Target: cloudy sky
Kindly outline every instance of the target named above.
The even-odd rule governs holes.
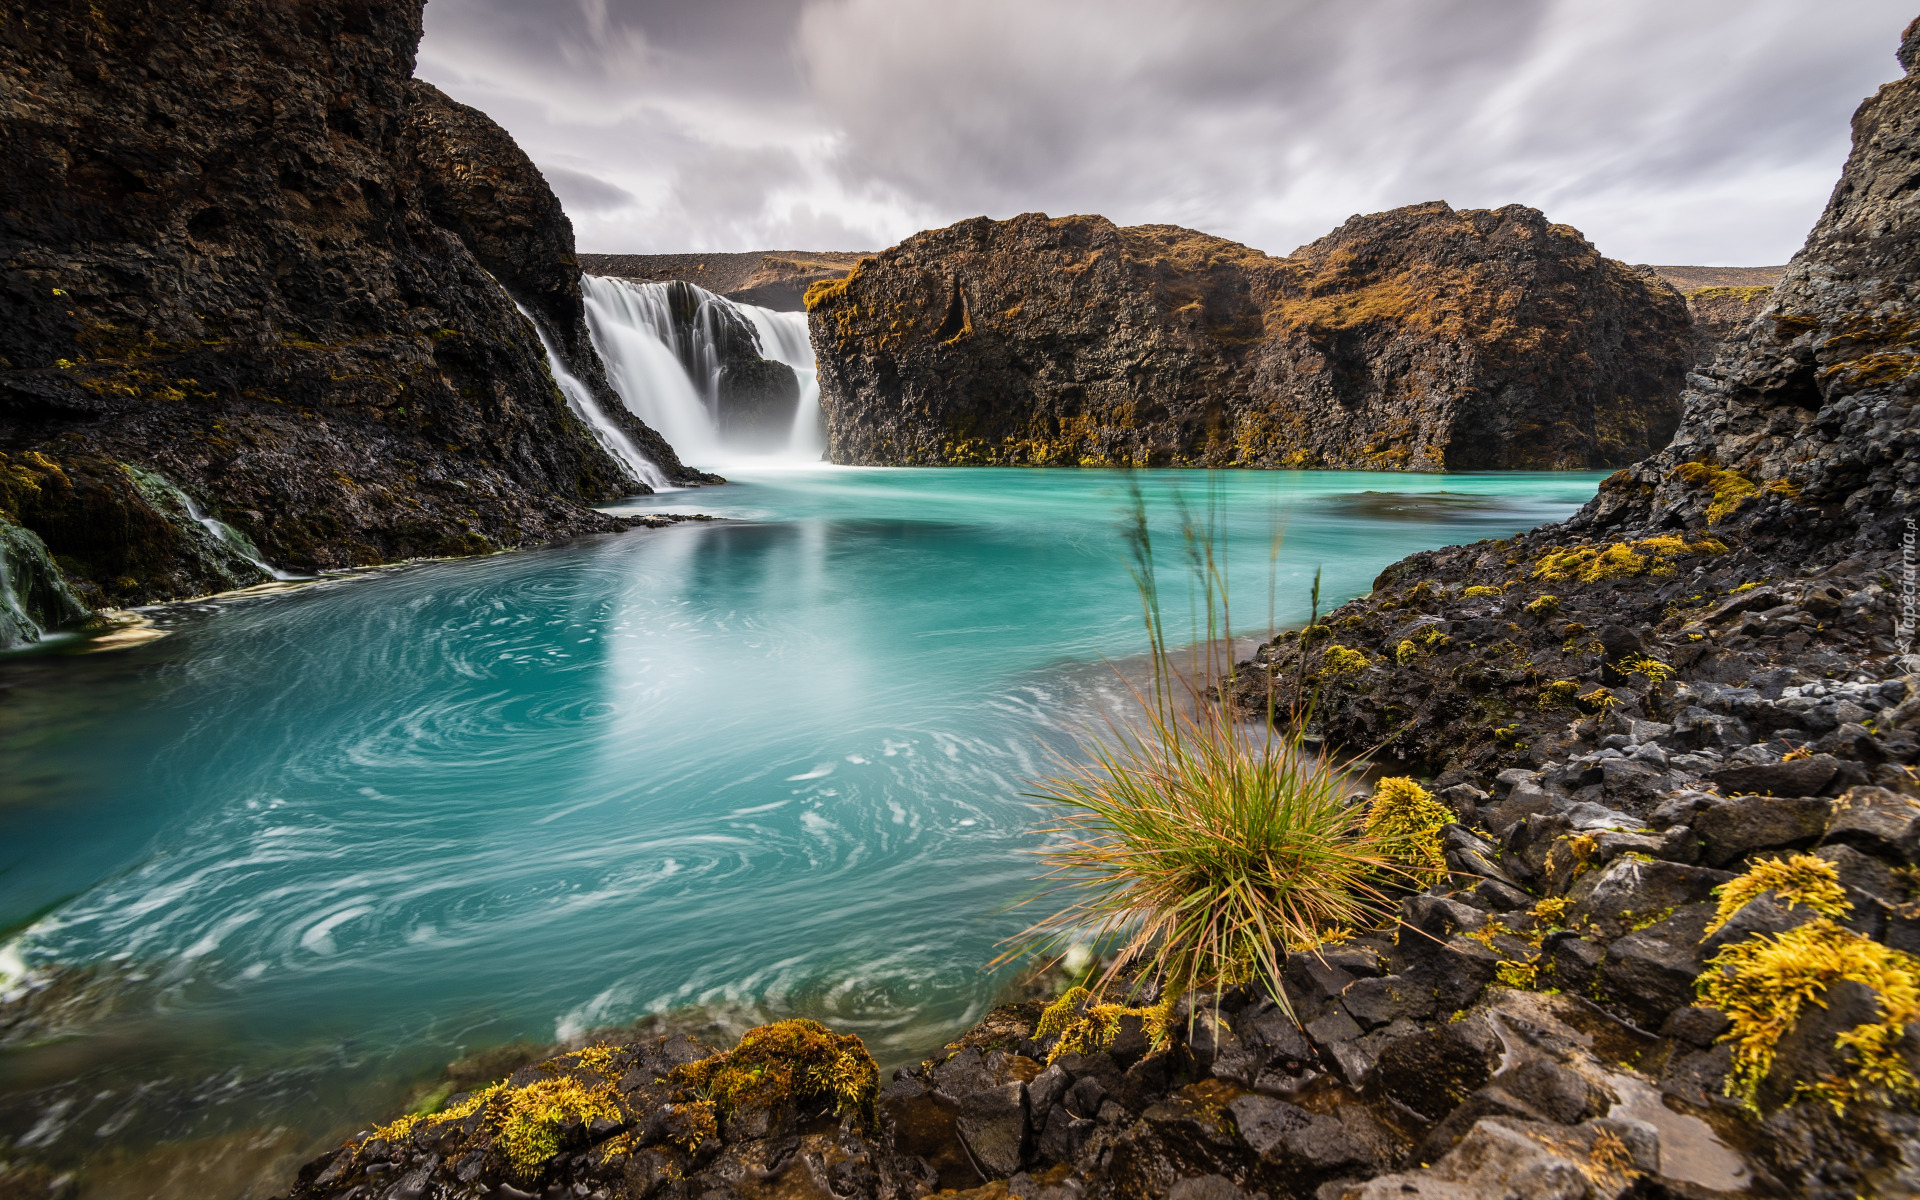
[[[503,123],[541,167],[571,214],[583,252],[882,248],[915,231],[976,215],[1101,213],[1123,224],[1175,222],[1282,255],[1353,215],[1436,198],[1467,208],[1524,202],[1582,230],[1608,255],[1632,262],[1761,265],[1786,261],[1820,211],[1847,153],[1847,118],[1863,96],[1900,73],[1892,56],[1912,0],[837,0],[429,0],[418,74]]]

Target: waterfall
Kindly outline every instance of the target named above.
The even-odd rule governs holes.
[[[217,519],[201,512],[190,496],[181,491],[179,495],[189,517],[203,527],[217,539],[277,581],[299,581],[313,578],[286,572],[262,560],[258,549],[244,533]]]
[[[752,322],[759,337],[763,356],[783,363],[794,370],[800,384],[800,402],[789,437],[785,456],[818,462],[826,451],[825,433],[821,414],[817,370],[811,345],[807,318],[805,312],[783,312],[739,303],[736,307]]]
[[[674,489],[663,471],[635,446],[625,432],[607,416],[584,383],[571,372],[543,325],[518,300],[513,300],[514,306],[533,328],[543,347],[550,371],[565,400],[588,427],[603,449],[636,481],[657,491]]]
[[[652,283],[583,275],[582,285],[590,334],[614,387],[634,414],[661,432],[689,461],[719,462],[746,458],[817,462],[825,451],[816,371],[805,314],[780,312],[729,300],[687,283]],[[730,325],[748,332],[758,356],[791,367],[799,383],[799,405],[782,446],[771,455],[755,455],[722,435],[719,406],[723,355]],[[681,287],[697,301],[688,321],[675,320],[672,291]]]
[[[44,630],[27,610],[20,596],[16,594],[14,583],[9,573],[8,550],[8,539],[0,535],[0,649],[8,649],[38,641]],[[15,527],[8,525],[1,532]]]
[[[43,541],[33,531],[0,517],[0,651],[40,642],[48,628],[84,620],[92,615],[71,591]]]

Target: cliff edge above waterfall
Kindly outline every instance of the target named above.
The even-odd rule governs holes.
[[[805,291],[815,283],[842,278],[871,252],[819,251],[756,251],[742,252],[647,254],[580,254],[581,269],[588,273],[645,282],[681,281],[693,284],[734,301],[786,312],[802,312]]]
[[[832,461],[869,464],[1172,465],[1386,469],[1586,468],[1631,463],[1664,443],[1678,421],[1678,393],[1692,357],[1691,326],[1681,295],[1653,272],[1604,259],[1578,232],[1521,206],[1459,212],[1437,201],[1355,219],[1284,259],[1172,225],[1119,228],[1100,216],[979,218],[910,238],[808,296]]]
[[[36,533],[75,590],[92,606],[150,602],[264,579],[252,562],[210,556],[185,505],[227,524],[272,564],[303,570],[518,546],[619,525],[588,506],[648,489],[604,448],[613,429],[670,480],[699,478],[615,399],[587,347],[570,224],[530,160],[487,118],[411,78],[423,0],[216,3],[192,0],[160,10],[134,0],[57,7],[5,0],[0,35],[0,444],[0,518]],[[535,315],[604,425],[597,436],[579,398],[559,390],[540,336],[514,303]]]

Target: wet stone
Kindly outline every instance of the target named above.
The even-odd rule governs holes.
[[[1056,1105],[1047,1116],[1046,1125],[1038,1140],[1037,1149],[1042,1162],[1070,1162],[1077,1156],[1097,1127],[1095,1120],[1076,1118],[1062,1106]]]
[[[1753,851],[1809,845],[1826,833],[1831,802],[1808,797],[1740,796],[1709,805],[1695,816],[1692,824],[1702,843],[1704,861],[1711,867],[1722,867]]]
[[[1030,1108],[1036,1124],[1043,1123],[1050,1109],[1065,1096],[1073,1081],[1063,1068],[1056,1064],[1048,1067],[1027,1084]]]
[[[1368,1030],[1379,1027],[1401,1018],[1423,1019],[1434,1014],[1434,1000],[1432,993],[1402,976],[1395,975],[1356,980],[1342,995],[1342,1004],[1357,1023]]]
[[[1247,1194],[1223,1176],[1215,1174],[1183,1179],[1174,1183],[1167,1193],[1167,1200],[1246,1200]]]
[[[1852,788],[1833,803],[1830,820],[1824,832],[1828,842],[1842,843],[1881,857],[1912,862],[1920,858],[1920,802],[1883,788],[1869,786]]]
[[[1024,1157],[1027,1133],[1027,1101],[1025,1084],[1016,1082],[972,1093],[961,1100],[955,1128],[978,1166],[992,1178],[1005,1178],[1018,1170]]]
[[[1731,1025],[1730,1019],[1717,1009],[1700,1006],[1690,1006],[1674,1010],[1660,1028],[1660,1035],[1679,1039],[1699,1048],[1710,1048]]]
[[[1707,778],[1728,795],[1757,795],[1783,797],[1818,796],[1839,771],[1839,762],[1830,755],[1818,754],[1807,758],[1766,764],[1746,764],[1730,766],[1710,773]]]

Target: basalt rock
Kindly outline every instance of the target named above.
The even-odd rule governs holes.
[[[975,219],[917,235],[808,293],[832,461],[873,464],[1172,465],[1389,469],[1598,467],[1629,463],[1667,442],[1693,336],[1681,296],[1657,275],[1603,258],[1578,232],[1523,206],[1462,212],[1437,201],[1355,219],[1284,259],[1172,225],[1119,228],[1101,217]]]
[[[496,125],[410,77],[421,28],[421,0],[327,0],[292,6],[253,0],[105,0],[76,8],[11,1],[0,7],[0,62],[12,89],[0,126],[0,440],[14,467],[11,493],[64,476],[82,496],[10,508],[43,539],[80,590],[106,604],[188,595],[215,585],[216,564],[195,561],[187,539],[163,535],[114,464],[137,464],[186,491],[203,511],[242,532],[269,561],[308,570],[426,554],[467,553],[617,527],[588,506],[645,489],[602,449],[555,385],[527,306],[603,408],[670,478],[693,480],[670,448],[615,402],[586,346],[569,225],[536,169]]]
[[[1920,429],[1915,419],[1919,359],[1908,327],[1920,319],[1920,200],[1920,79],[1910,76],[1886,85],[1855,114],[1855,146],[1828,207],[1762,313],[1713,364],[1689,376],[1684,419],[1670,446],[1604,481],[1597,497],[1569,521],[1510,538],[1421,553],[1385,569],[1371,593],[1322,618],[1331,635],[1300,652],[1298,638],[1283,638],[1264,651],[1282,710],[1317,689],[1316,716],[1335,740],[1361,746],[1385,741],[1389,756],[1430,765],[1444,785],[1585,753],[1579,772],[1554,788],[1642,817],[1677,778],[1717,777],[1729,789],[1826,796],[1869,781],[1858,734],[1844,768],[1822,755],[1781,763],[1782,754],[1878,712],[1880,679],[1904,672],[1892,574],[1909,520],[1920,518]],[[1331,645],[1362,651],[1367,666],[1330,672],[1325,662]],[[1764,738],[1773,752],[1732,760],[1732,751]],[[1860,697],[1837,694],[1825,681],[1845,675]],[[1248,681],[1248,702],[1267,703],[1256,680]],[[1609,630],[1631,631],[1633,644],[1608,639]]]
[[[1609,478],[1575,518],[1509,539],[1422,553],[1387,568],[1368,594],[1321,616],[1312,636],[1278,635],[1241,668],[1238,690],[1248,712],[1311,710],[1315,734],[1432,778],[1441,795],[1472,788],[1480,831],[1448,835],[1449,884],[1402,906],[1407,926],[1477,940],[1500,956],[1500,973],[1479,1004],[1512,1012],[1515,984],[1591,996],[1639,1048],[1626,1056],[1645,1073],[1593,1078],[1621,1104],[1576,1126],[1495,1080],[1438,1122],[1421,1151],[1432,1167],[1381,1176],[1344,1196],[1468,1195],[1495,1182],[1532,1194],[1607,1195],[1590,1170],[1601,1160],[1650,1176],[1633,1129],[1703,1109],[1740,1134],[1711,1187],[1817,1197],[1912,1194],[1920,1184],[1920,1105],[1910,1088],[1861,1082],[1896,1059],[1910,1072],[1920,1053],[1910,1022],[1893,1031],[1876,1068],[1840,1038],[1888,1015],[1920,966],[1910,867],[1920,827],[1920,677],[1900,593],[1905,540],[1920,521],[1920,338],[1920,21],[1900,47],[1907,77],[1886,85],[1854,115],[1854,148],[1826,211],[1758,315],[1688,382],[1683,420],[1670,446]],[[1723,971],[1765,991],[1767,975],[1742,955],[1827,943],[1891,973],[1836,966],[1769,1038],[1708,1002]],[[1837,883],[1845,903],[1773,891],[1758,865],[1782,858]],[[1719,919],[1736,873],[1761,882]],[[1489,879],[1528,889],[1526,909],[1486,890]],[[1736,1047],[1771,1044],[1772,1061],[1737,1061]],[[1502,1018],[1505,1035],[1524,1034],[1529,1021]],[[1648,1104],[1650,1078],[1667,1103]],[[1441,1140],[1465,1132],[1443,1159]]]

